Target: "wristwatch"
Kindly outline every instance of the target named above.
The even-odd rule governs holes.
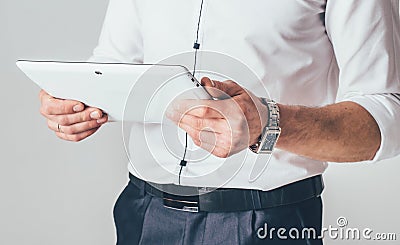
[[[268,116],[267,125],[263,129],[262,133],[259,138],[258,142],[254,144],[249,147],[254,153],[261,154],[271,154],[281,133],[281,129],[279,126],[280,115],[279,114],[279,108],[276,102],[272,100],[269,100],[265,98],[261,98],[262,103],[267,106],[268,110]]]

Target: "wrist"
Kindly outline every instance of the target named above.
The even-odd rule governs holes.
[[[298,117],[302,117],[303,116],[299,114],[299,110],[302,108],[300,106],[286,105],[282,104],[278,104],[280,111],[280,123],[281,133],[279,141],[277,143],[276,147],[283,149],[285,149],[288,144],[289,146],[290,142],[290,135],[300,135],[298,131],[298,122],[294,122],[296,121]]]

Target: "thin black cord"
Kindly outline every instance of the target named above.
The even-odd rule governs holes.
[[[197,63],[197,56],[198,50],[200,46],[198,42],[199,40],[199,33],[201,21],[201,19],[203,8],[203,4],[204,0],[202,0],[201,3],[199,15],[197,26],[196,36],[196,40],[194,45],[195,50],[194,65],[193,72],[193,76],[195,76]]]
[[[195,76],[197,63],[197,57],[198,49],[200,48],[200,44],[198,43],[199,37],[199,33],[203,8],[203,4],[204,0],[202,0],[201,3],[198,21],[197,25],[196,38],[194,45],[195,52],[194,61],[193,74],[192,72],[193,77]],[[188,133],[186,133],[185,136],[185,145],[184,154],[182,159],[180,163],[179,179],[178,180],[179,185],[181,185],[181,176],[183,168],[184,167],[187,165],[186,157],[188,145]]]
[[[179,185],[181,185],[181,175],[183,168],[183,166],[181,165],[179,173]]]
[[[194,67],[193,70],[193,77],[194,77],[196,72],[197,58],[197,51],[198,51],[196,48],[195,53]]]
[[[201,20],[202,12],[203,8],[203,4],[204,0],[202,0],[201,3],[199,15],[197,27],[196,38],[196,43],[198,42],[199,32]]]
[[[187,151],[188,141],[188,135],[186,132],[185,137],[185,148],[184,152],[183,159],[181,162],[180,167],[181,165],[179,173],[179,178],[178,182],[180,186],[181,183],[181,175],[183,167],[186,166],[186,159],[185,161]]]
[[[188,141],[188,135],[186,132],[185,139],[185,147],[183,159],[184,161],[186,156],[187,151]]]

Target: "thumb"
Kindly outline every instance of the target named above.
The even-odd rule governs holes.
[[[238,84],[234,82],[229,80],[224,82],[213,80],[207,77],[203,77],[201,80],[202,85],[212,97],[222,100],[223,99],[227,99],[232,97],[240,93],[243,89],[243,88],[238,85]]]

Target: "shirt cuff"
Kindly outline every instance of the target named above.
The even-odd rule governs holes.
[[[382,160],[394,157],[400,154],[400,129],[399,125],[400,119],[400,96],[398,99],[396,94],[373,94],[371,95],[358,95],[349,97],[342,100],[343,101],[351,101],[360,105],[366,109],[372,116],[376,121],[379,127],[381,135],[381,143],[380,147],[375,156],[373,160],[364,162],[374,163]]]

